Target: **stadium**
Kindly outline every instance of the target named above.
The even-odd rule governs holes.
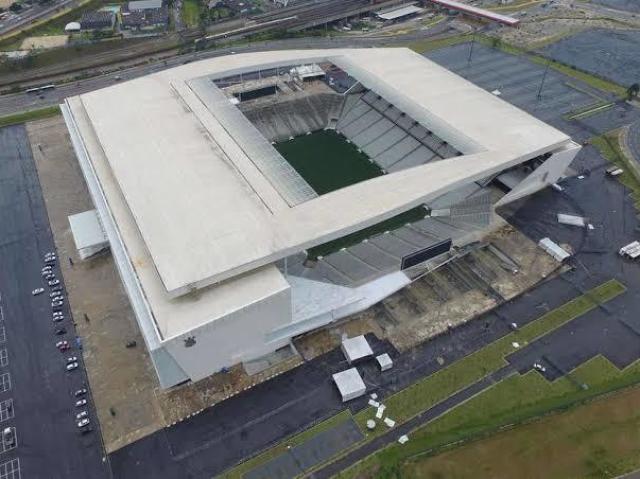
[[[495,208],[534,193],[560,179],[580,148],[568,136],[410,50],[402,48],[251,52],[202,60],[68,99],[62,107],[76,155],[162,388],[202,379],[229,366],[259,358],[290,345],[292,338],[364,310],[454,257],[466,246],[491,231]]]

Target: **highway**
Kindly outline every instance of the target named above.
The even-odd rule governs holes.
[[[419,31],[400,36],[386,36],[382,37],[372,36],[325,38],[298,38],[255,43],[180,55],[166,59],[73,82],[61,84],[54,89],[41,94],[25,93],[24,92],[0,96],[0,116],[6,116],[17,112],[42,108],[59,104],[63,102],[65,98],[85,93],[124,81],[153,73],[188,62],[231,54],[260,51],[290,49],[335,48],[357,48],[401,45],[411,41],[419,40],[431,36],[438,36],[445,33],[450,29],[445,22],[427,31]]]

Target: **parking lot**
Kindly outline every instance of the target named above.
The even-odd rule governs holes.
[[[61,310],[66,317],[64,321],[53,324],[50,292],[41,273],[45,253],[53,250],[53,242],[29,143],[24,126],[0,128],[0,391],[0,478],[32,478],[109,477],[109,463],[104,461],[100,433],[89,394],[82,396],[88,400],[86,407],[75,407],[74,391],[86,386],[87,379],[82,366],[82,352],[77,346],[74,326],[65,305]],[[92,432],[81,436],[75,415],[85,410],[91,421]],[[67,358],[76,356],[79,368],[66,371]],[[67,341],[71,348],[63,353],[55,345],[57,341]],[[66,333],[59,336],[54,335],[55,326],[65,328]],[[56,264],[52,269],[64,287]],[[38,288],[46,288],[43,292],[33,296],[32,291]]]
[[[566,64],[575,66],[579,68],[615,82],[626,87],[640,80],[640,58],[637,53],[640,46],[640,31],[624,30],[593,29],[581,32],[563,39],[546,47],[541,51],[544,55]],[[638,6],[640,12],[640,2]]]
[[[523,55],[514,55],[477,43],[470,42],[436,50],[425,55],[429,58],[488,91],[498,93],[501,98],[568,134],[577,142],[583,142],[591,137],[631,123],[640,118],[639,110],[618,99],[615,95],[593,88],[587,84],[539,63],[534,62]],[[578,122],[568,119],[571,114],[603,103],[611,103],[610,107],[589,115]],[[588,63],[579,62],[577,66],[586,70]],[[591,53],[588,49],[583,51],[585,59]]]

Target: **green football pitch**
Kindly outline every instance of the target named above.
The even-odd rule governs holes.
[[[275,147],[279,152],[309,184],[317,194],[322,195],[382,175],[383,171],[353,144],[348,142],[345,137],[331,130],[322,130],[276,144]],[[375,225],[322,245],[309,249],[308,256],[312,259],[323,256],[360,242],[365,239],[388,230],[394,230],[408,223],[417,221],[425,216],[426,210],[422,207],[417,207]]]

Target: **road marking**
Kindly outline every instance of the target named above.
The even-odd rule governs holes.
[[[3,392],[11,390],[11,380],[10,373],[7,372],[0,375],[0,392]]]
[[[13,400],[14,399],[10,398],[0,402],[0,423],[5,421],[14,418],[14,413]]]
[[[0,321],[3,321],[4,319],[2,306],[0,304]]]
[[[0,479],[21,479],[20,470],[20,466],[19,457],[12,460],[1,464],[0,465]]]
[[[1,350],[0,348],[0,367],[2,367],[7,366],[9,362],[8,357],[8,352],[6,348],[2,348]]]

